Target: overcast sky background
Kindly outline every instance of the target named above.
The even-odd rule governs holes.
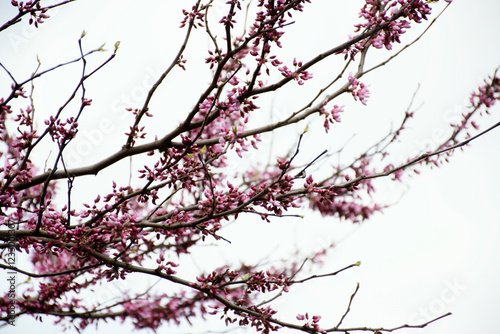
[[[479,139],[462,152],[456,152],[448,164],[438,169],[425,169],[421,176],[409,178],[403,185],[379,181],[381,191],[376,198],[383,203],[399,203],[358,226],[309,212],[303,221],[276,220],[267,225],[246,218],[228,228],[224,234],[232,243],[210,251],[217,257],[204,258],[197,253],[196,266],[210,269],[215,263],[244,258],[257,260],[270,254],[285,257],[293,247],[308,252],[333,242],[337,245],[329,254],[327,264],[319,271],[325,274],[361,260],[362,265],[335,277],[313,281],[296,288],[278,303],[280,318],[293,320],[297,313],[322,314],[325,328],[338,322],[358,281],[361,285],[344,325],[395,327],[405,323],[420,324],[450,311],[453,315],[423,329],[403,330],[396,332],[425,334],[448,333],[496,333],[500,306],[500,209],[500,172],[500,129]],[[81,126],[96,130],[81,133],[82,139],[75,143],[69,159],[72,166],[87,165],[119,149],[131,118],[121,111],[131,103],[141,107],[145,90],[168,64],[182,41],[184,30],[175,30],[181,18],[182,2],[162,1],[137,2],[129,0],[76,2],[58,10],[37,30],[28,29],[26,21],[0,35],[0,61],[18,78],[26,78],[35,68],[37,54],[46,68],[78,56],[77,41],[83,29],[88,32],[83,42],[87,50],[105,43],[109,51],[118,39],[121,45],[118,55],[88,86],[88,97],[93,98],[93,106],[86,112],[95,114],[81,120]],[[357,134],[350,147],[360,149],[386,133],[392,122],[397,125],[419,83],[415,106],[420,106],[409,133],[399,149],[402,158],[434,141],[435,134],[447,130],[450,119],[466,105],[469,94],[500,65],[499,30],[500,3],[494,0],[456,0],[422,39],[389,64],[361,79],[370,86],[371,96],[367,108],[347,97],[340,100],[346,107],[343,122],[333,136],[344,144],[353,132]],[[302,60],[341,43],[352,30],[361,1],[323,1],[307,5],[304,13],[295,17],[296,23],[283,41],[288,59],[295,57]],[[148,123],[151,133],[176,125],[175,117],[180,118],[193,101],[192,92],[198,92],[206,86],[208,75],[196,75],[202,70],[207,42],[202,31],[197,31],[187,52],[187,73],[176,72],[175,80],[166,83],[160,92],[169,98],[152,101],[151,110],[164,110],[165,114]],[[63,79],[78,80],[79,65],[36,83],[38,112],[48,114],[61,104],[72,87]],[[273,108],[276,117],[307,101],[307,85],[263,101],[261,107]],[[39,333],[56,333],[62,330],[45,317],[42,329],[31,318],[21,317],[16,320],[16,328],[1,328],[4,333],[27,333],[36,326]],[[334,148],[336,141],[321,135],[319,130],[305,137],[304,162],[327,148]],[[162,327],[158,332],[197,333],[225,328],[216,320],[191,328]],[[342,63],[335,60],[326,67],[312,68],[311,72],[318,78],[336,74]],[[15,14],[6,0],[0,4],[0,18],[3,23]],[[480,120],[481,130],[499,120],[497,105],[490,116]],[[98,329],[117,333],[124,330],[117,322],[100,324]],[[0,95],[5,96],[10,83],[5,73],[0,72]],[[126,183],[128,175],[105,170],[101,175],[103,179],[113,176]],[[368,61],[383,60],[388,53],[368,53]],[[304,128],[304,123],[287,130],[292,139]],[[405,44],[423,30],[419,28],[402,39]],[[285,133],[281,137],[265,138],[269,143],[288,138]],[[100,291],[101,297],[120,286]],[[47,152],[40,152],[37,157],[45,161]],[[434,15],[445,6],[437,4]],[[92,325],[85,333],[96,333]],[[309,124],[320,128],[321,121]],[[92,194],[80,199],[90,201]],[[313,27],[306,35],[304,27]],[[103,60],[107,56],[101,55],[94,58]],[[127,171],[128,161],[121,164]],[[217,17],[215,8],[212,23]]]

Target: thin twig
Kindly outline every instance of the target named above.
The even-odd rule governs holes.
[[[351,296],[346,310],[336,327],[336,328],[340,327],[340,326],[345,318],[349,312],[354,298],[359,289],[359,281],[356,286],[356,288],[354,292],[353,292]]]

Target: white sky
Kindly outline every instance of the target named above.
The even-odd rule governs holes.
[[[499,175],[500,157],[500,129],[479,139],[463,152],[456,152],[450,164],[425,172],[402,185],[392,185],[380,180],[383,191],[378,194],[382,202],[400,202],[365,223],[356,226],[312,213],[299,223],[277,220],[268,225],[246,219],[240,224],[231,226],[226,232],[232,244],[213,251],[224,260],[240,256],[258,259],[270,252],[286,254],[293,246],[306,251],[331,242],[339,244],[329,255],[327,264],[320,272],[334,271],[359,260],[362,265],[337,277],[314,281],[296,288],[279,303],[281,318],[292,320],[297,313],[322,314],[325,327],[337,323],[357,282],[361,285],[345,324],[391,327],[407,323],[419,324],[449,311],[454,315],[422,329],[403,330],[396,333],[496,333],[500,306],[500,244]],[[88,96],[94,99],[91,116],[82,119],[81,125],[100,130],[103,139],[91,131],[74,150],[73,165],[87,164],[115,151],[123,142],[123,136],[116,135],[128,126],[130,118],[120,112],[126,101],[140,105],[144,90],[169,62],[184,36],[175,29],[180,21],[180,2],[150,1],[146,4],[130,1],[90,1],[71,4],[58,11],[35,32],[20,25],[15,29],[0,34],[0,61],[10,69],[17,78],[24,78],[33,71],[38,53],[44,67],[78,56],[77,40],[84,28],[88,33],[83,42],[89,49],[105,42],[109,50],[118,39],[122,43],[117,57],[88,87]],[[354,148],[365,147],[388,130],[391,121],[398,122],[418,84],[422,85],[414,105],[422,105],[400,151],[407,154],[431,141],[434,132],[447,129],[448,119],[465,105],[470,92],[500,65],[498,2],[494,0],[456,0],[422,40],[388,65],[362,79],[370,88],[372,94],[367,108],[343,98],[346,110],[336,138],[343,143],[355,131]],[[302,26],[292,27],[300,34],[287,51],[290,59],[306,60],[307,56],[341,43],[352,29],[360,1],[323,1],[317,1],[301,16],[313,32],[304,36]],[[202,90],[209,77],[195,76],[202,67],[207,42],[199,30],[188,52],[188,80],[178,75],[160,91],[168,98],[153,101],[151,110],[164,110],[166,122],[150,122],[151,132],[177,125],[171,118],[181,114],[193,101],[191,93]],[[76,66],[73,71],[47,78],[52,86],[37,84],[40,115],[55,109],[68,95],[54,90],[54,83],[63,91],[72,88],[62,79],[77,78],[80,68]],[[278,113],[303,104],[307,97],[292,90],[274,97],[274,106]],[[5,333],[26,333],[37,324],[29,318],[22,317],[16,320],[16,330],[2,328]],[[307,153],[313,156],[322,151],[321,138],[310,136]],[[203,324],[192,329],[163,327],[162,331],[199,333],[209,329]],[[41,334],[61,331],[45,316],[44,326],[36,329]],[[491,116],[481,121],[482,129],[498,121],[498,106]],[[12,15],[7,2],[1,2],[0,17],[3,22]],[[335,72],[329,68],[313,69],[316,78]],[[0,95],[5,96],[6,78],[3,71],[0,75]],[[98,328],[112,332],[124,330],[112,323]],[[260,232],[252,233],[242,227],[256,225]],[[293,135],[305,126],[301,124],[288,130]],[[113,171],[103,171],[103,178],[113,176]],[[45,160],[46,152],[40,152],[39,158]],[[376,52],[368,55],[383,60]],[[85,333],[97,332],[92,326]],[[286,239],[277,240],[286,231]],[[334,70],[341,65],[332,62]],[[204,268],[208,263],[197,263]]]

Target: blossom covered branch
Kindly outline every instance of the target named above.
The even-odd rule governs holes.
[[[311,4],[309,0],[260,0],[246,7],[238,0],[226,1],[222,16],[211,22],[214,1],[197,0],[179,19],[184,38],[173,58],[150,87],[140,107],[126,106],[133,119],[125,133],[120,134],[123,147],[93,164],[70,168],[66,165],[67,149],[79,135],[80,120],[96,108],[88,88],[115,58],[120,44],[115,44],[114,51],[106,58],[97,62],[95,58],[104,51],[102,47],[86,51],[85,32],[78,41],[79,57],[44,70],[41,66],[27,79],[16,79],[6,64],[0,63],[5,76],[11,83],[11,89],[0,101],[0,135],[3,145],[0,154],[0,250],[4,260],[9,253],[20,251],[29,255],[32,268],[17,266],[5,260],[0,267],[32,277],[39,284],[31,284],[16,298],[17,312],[9,312],[10,298],[6,295],[0,298],[0,319],[7,321],[20,314],[55,316],[57,322],[74,321],[81,330],[104,319],[131,319],[135,327],[155,330],[165,323],[177,323],[216,314],[228,325],[249,326],[262,333],[288,328],[308,333],[393,331],[404,328],[424,327],[441,317],[422,324],[406,325],[393,328],[340,327],[351,309],[359,285],[351,296],[344,314],[328,325],[319,315],[300,314],[292,321],[281,320],[273,302],[297,285],[321,278],[330,278],[360,263],[322,274],[305,274],[303,257],[319,261],[323,253],[298,255],[277,265],[244,263],[216,266],[191,278],[183,276],[184,259],[209,242],[229,243],[222,233],[228,224],[249,213],[271,224],[274,218],[302,216],[305,205],[321,214],[356,223],[368,219],[386,206],[376,196],[376,187],[372,179],[389,177],[399,182],[406,173],[417,173],[428,164],[440,166],[453,152],[498,127],[500,122],[479,133],[477,118],[489,113],[500,97],[500,79],[496,71],[471,95],[470,104],[458,124],[452,124],[449,136],[430,151],[420,153],[402,163],[391,160],[391,149],[399,140],[414,116],[410,106],[401,116],[401,125],[351,159],[340,160],[341,152],[330,152],[322,146],[314,158],[304,164],[298,163],[308,130],[298,134],[292,143],[279,143],[282,155],[263,166],[255,161],[238,164],[237,171],[230,168],[234,161],[243,161],[252,150],[266,151],[263,135],[309,120],[321,119],[323,132],[330,133],[342,124],[342,116],[350,111],[337,100],[342,94],[366,106],[372,95],[362,76],[382,66],[364,69],[368,51],[382,49],[397,54],[393,49],[413,25],[422,24],[431,16],[433,3],[420,0],[366,0],[359,14],[360,22],[354,25],[352,37],[324,46],[324,51],[308,59],[287,60],[279,50],[286,50],[285,35]],[[176,72],[186,73],[189,47],[195,33],[206,34],[210,47],[200,58],[212,75],[201,93],[189,92],[190,104],[179,123],[152,136],[148,134],[146,118],[160,119],[162,111],[151,101]],[[308,104],[281,115],[278,120],[261,124],[266,107],[258,101],[268,93],[294,86],[306,89],[309,82],[315,79],[313,71],[328,59],[338,59],[344,66],[333,80],[312,94]],[[34,83],[75,63],[82,68],[77,83],[57,110],[45,118],[34,112]],[[85,203],[75,203],[76,180],[110,170],[120,174],[119,162],[134,156],[144,157],[142,166],[131,171],[131,183],[109,180],[108,192],[94,195],[85,192]],[[168,292],[150,285],[139,291],[127,291],[111,302],[93,302],[79,296],[82,291],[88,293],[101,284],[126,281],[131,274],[158,279]],[[67,1],[44,7],[41,1],[11,2],[20,13],[0,27],[0,32],[22,21],[23,15],[31,15],[29,23],[38,26],[48,19],[51,8],[79,2]],[[56,152],[45,161],[34,161],[35,152]]]

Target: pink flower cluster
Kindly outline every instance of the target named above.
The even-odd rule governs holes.
[[[325,118],[323,126],[327,134],[330,128],[330,124],[336,123],[340,123],[341,119],[340,115],[343,111],[343,107],[342,106],[334,105],[333,109],[328,113],[326,110],[326,106],[329,102],[328,99],[325,99],[322,104],[322,106],[320,110],[320,114],[325,116]]]
[[[455,133],[458,133],[464,130],[468,130],[470,124],[475,130],[479,130],[479,125],[473,120],[473,116],[478,112],[482,115],[484,107],[486,115],[490,113],[489,110],[500,98],[500,78],[495,74],[484,80],[484,84],[477,88],[479,89],[473,92],[469,98],[471,110],[463,113],[459,124],[449,124],[455,129]],[[467,139],[471,134],[467,131]]]
[[[383,209],[377,204],[369,205],[365,204],[362,197],[356,194],[356,190],[361,186],[366,189],[368,193],[372,192],[373,188],[370,182],[364,182],[346,189],[342,188],[337,188],[333,185],[329,187],[318,187],[310,174],[306,180],[304,187],[307,191],[311,208],[318,210],[324,216],[335,216],[341,219],[348,219],[355,223],[369,218],[374,213]],[[372,174],[364,169],[367,167],[354,168],[355,171],[365,170],[367,175]],[[347,181],[350,178],[346,176]]]
[[[300,314],[296,316],[297,320],[301,321],[305,321],[305,322],[304,326],[308,329],[312,330],[316,333],[326,333],[326,331],[325,331],[319,327],[319,321],[321,320],[321,316],[317,315],[310,317],[308,313],[306,313],[303,315]]]
[[[469,100],[473,108],[477,108],[481,106],[488,108],[492,107],[500,98],[500,77],[494,76],[484,80],[484,85],[480,86],[477,92],[473,92]]]
[[[191,20],[193,22],[193,26],[194,28],[199,27],[203,27],[204,25],[204,18],[205,14],[200,11],[199,10],[196,5],[192,7],[191,11],[185,10],[183,8],[182,12],[184,16],[183,20],[181,22],[180,28],[181,28],[185,27]]]
[[[49,120],[45,120],[45,124],[48,126],[48,130],[51,137],[53,141],[58,143],[62,145],[66,143],[75,137],[77,132],[78,123],[73,116],[65,120],[67,121],[62,121],[51,116]]]
[[[363,19],[363,22],[355,25],[355,32],[362,33],[372,33],[368,38],[355,43],[351,46],[339,52],[345,54],[345,59],[349,58],[354,60],[356,54],[361,51],[369,44],[379,49],[384,47],[388,50],[392,50],[393,44],[401,42],[401,37],[411,26],[411,22],[420,23],[428,18],[431,13],[431,8],[430,1],[420,0],[366,0],[364,5],[359,13],[359,17]],[[452,2],[452,0],[444,0],[447,2]],[[351,38],[359,36],[357,35]]]
[[[49,8],[42,8],[40,1],[31,1],[22,2],[24,1],[19,2],[14,0],[11,1],[12,6],[16,6],[21,14],[29,13],[30,15],[29,24],[34,24],[36,28],[39,24],[43,23],[45,19],[51,17],[46,14]]]
[[[355,101],[359,100],[362,104],[367,105],[367,100],[370,96],[370,92],[365,84],[360,82],[351,74],[350,73],[348,79],[351,84],[351,85],[349,89]]]
[[[313,75],[307,71],[303,70],[304,71],[298,71],[297,69],[301,67],[302,67],[302,62],[298,62],[294,57],[293,64],[296,69],[295,71],[292,71],[287,68],[287,66],[282,66],[278,68],[282,75],[287,78],[291,78],[297,81],[299,85],[303,85],[305,81],[313,78]]]

